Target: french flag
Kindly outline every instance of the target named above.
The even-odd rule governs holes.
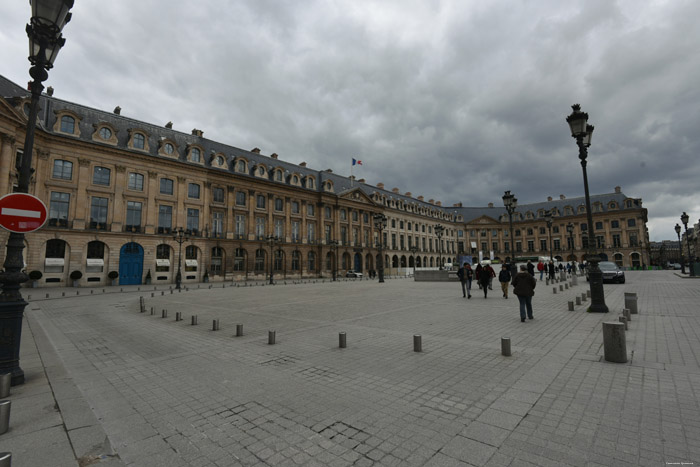
[[[357,160],[354,158],[352,158],[352,163],[353,167],[355,165],[362,165],[362,161],[361,160]]]

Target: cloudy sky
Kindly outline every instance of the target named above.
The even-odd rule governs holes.
[[[582,173],[577,148],[564,119],[579,102],[596,128],[587,163],[591,193],[610,193],[619,185],[627,196],[642,198],[648,211],[651,240],[676,239],[673,228],[684,210],[695,224],[700,216],[700,27],[700,3],[696,0],[592,0],[563,2],[559,0],[432,0],[369,1],[359,0],[200,0],[196,2],[176,0],[76,0],[72,20],[63,31],[67,41],[46,84],[54,87],[56,97],[108,111],[121,105],[122,115],[157,124],[172,121],[177,130],[203,129],[205,137],[245,149],[260,147],[263,154],[279,153],[281,159],[349,175],[352,156],[364,162],[354,174],[372,184],[380,183],[450,204],[461,202],[468,206],[500,204],[504,190],[511,190],[522,203],[545,201],[548,196],[583,197]],[[11,0],[0,5],[0,74],[22,85],[28,81],[28,43],[24,29],[30,15],[29,1]]]

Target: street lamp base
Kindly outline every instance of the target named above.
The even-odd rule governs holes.
[[[11,373],[11,386],[24,384],[25,380],[24,372],[19,365],[21,335],[23,315],[27,302],[21,298],[17,301],[0,302],[0,373]]]

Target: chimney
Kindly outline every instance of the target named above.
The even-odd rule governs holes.
[[[48,86],[47,89],[47,95],[51,97],[54,93],[54,88],[52,86]]]
[[[410,197],[412,196],[412,193],[411,192],[407,192],[406,191],[405,196]]]
[[[330,169],[326,169],[326,172],[329,173],[333,173],[332,169],[328,168]]]
[[[427,201],[431,204],[435,204],[434,203],[435,200],[433,199],[429,199],[429,201]]]
[[[168,121],[170,122],[166,123],[165,128],[172,129],[173,125],[172,121]]]
[[[121,109],[121,107],[120,106],[116,106],[113,111],[114,114],[119,115],[120,115]]]
[[[306,162],[302,162],[298,165],[301,167],[306,167],[307,165],[307,163]]]
[[[424,197],[421,195],[422,196],[418,196],[417,199],[420,201],[424,201]]]
[[[458,202],[460,203],[456,203],[452,206],[455,207],[463,207],[463,206],[462,202]]]
[[[550,195],[549,197],[548,195],[547,200],[549,202],[553,201],[553,199]]]
[[[273,159],[278,159],[278,154],[274,153],[273,153],[269,156]]]
[[[362,179],[359,179],[358,182],[361,183],[366,183],[366,181],[363,177]]]
[[[560,200],[562,200],[566,199],[566,196],[564,194],[560,194]]]
[[[392,187],[392,192],[398,194],[399,194],[399,188],[395,187],[393,189]]]
[[[435,205],[436,204],[438,206],[442,206],[441,201],[436,201]]]
[[[488,207],[491,208],[495,207],[494,206],[494,205],[491,201],[489,204],[488,202]]]
[[[203,137],[203,131],[195,128],[195,129],[192,130],[192,135],[199,137]]]
[[[621,192],[621,188],[620,186],[616,186],[615,188],[615,192],[616,194],[620,194]]]
[[[377,183],[377,188],[382,189],[384,189],[384,184],[380,182],[381,183]]]
[[[257,154],[260,154],[260,149],[256,147],[257,148],[253,148],[250,152]]]

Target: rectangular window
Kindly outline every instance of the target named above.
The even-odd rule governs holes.
[[[128,180],[128,189],[140,191],[143,191],[144,181],[144,177],[142,174],[134,173],[129,173]]]
[[[213,202],[222,203],[224,202],[224,189],[219,187],[214,187],[212,190],[212,194]]]
[[[238,238],[243,238],[246,234],[246,216],[244,215],[236,215],[235,218],[235,233]]]
[[[167,233],[168,233],[172,227],[172,206],[160,205],[159,208],[158,223],[158,227]],[[162,231],[158,233],[163,233]]]
[[[300,210],[300,206],[298,201],[293,201],[291,204],[291,213],[294,214],[299,214]]]
[[[160,193],[162,194],[169,195],[173,195],[174,191],[174,184],[172,179],[165,178],[161,178],[160,181]]]
[[[57,179],[70,180],[72,179],[72,171],[73,163],[69,161],[61,160],[54,160],[53,172],[52,176]]]
[[[534,252],[534,241],[532,240],[528,240],[528,252]]]
[[[51,192],[50,200],[49,219],[49,225],[60,225],[67,226],[67,220],[69,208],[70,197],[70,193]]]
[[[256,217],[255,220],[255,234],[258,239],[263,239],[265,235],[265,218],[263,217]]]
[[[572,237],[568,237],[567,240],[567,248],[569,249],[573,249],[574,247],[574,242]]]
[[[492,242],[492,250],[494,251],[498,251],[498,242]]]
[[[110,184],[111,173],[111,169],[103,167],[95,166],[93,174],[93,184],[100,185],[109,186]]]
[[[256,200],[256,208],[263,209],[265,209],[266,205],[266,199],[264,195],[257,195]]]
[[[582,248],[584,249],[588,248],[589,244],[589,241],[588,236],[583,236],[582,239]]]
[[[126,224],[127,230],[130,230],[134,227],[140,227],[141,223],[142,202],[127,201]]]
[[[391,235],[391,248],[395,250],[396,249],[396,245],[397,241],[396,235],[397,234],[393,233]]]
[[[105,229],[107,220],[108,200],[107,198],[97,197],[92,197],[91,200],[90,223],[90,228],[100,228]]]
[[[325,230],[324,236],[325,238],[325,242],[328,243],[331,241],[331,225],[326,224],[324,228]]]
[[[505,241],[504,244],[504,251],[506,252],[510,252],[510,243],[507,241]]]
[[[596,236],[596,244],[597,248],[605,248],[604,237],[602,236]]]
[[[352,212],[352,221],[354,222],[358,222],[359,218],[358,216],[358,212],[354,210]]]
[[[603,228],[603,223],[601,222],[596,222],[595,225],[595,229],[598,230],[602,230]]]
[[[281,239],[283,238],[285,233],[284,230],[284,219],[275,219],[275,223],[274,234],[277,238]]]
[[[630,233],[629,236],[630,242],[630,246],[633,247],[637,247],[638,245],[638,240],[637,233]]]
[[[284,209],[284,203],[282,199],[278,198],[277,197],[274,201],[274,210],[278,212],[282,212]]]
[[[325,218],[327,219],[331,219],[332,217],[331,208],[329,207],[325,207],[324,210],[325,214]]]
[[[517,241],[516,244],[516,252],[522,252],[522,243],[519,241]]]
[[[360,230],[357,228],[353,228],[352,231],[352,244],[356,246],[360,246]]]
[[[217,238],[221,238],[223,233],[224,216],[224,212],[212,212],[212,233],[213,237]]]
[[[370,247],[369,240],[369,230],[367,229],[366,228],[363,232],[363,238],[364,244],[366,247]]]
[[[309,203],[307,205],[307,216],[312,217],[316,216],[315,215],[315,208],[313,204]]]
[[[554,246],[554,250],[557,251],[561,250],[561,240],[559,239],[555,239],[553,240]]]
[[[315,234],[315,223],[308,223],[307,226],[307,240],[309,244],[314,244],[316,239]]]
[[[586,223],[582,223],[580,226],[581,233],[582,232],[586,232],[587,230],[587,225]]]
[[[621,245],[621,241],[620,234],[613,234],[612,237],[613,243],[613,247],[620,247]]]
[[[298,221],[293,221],[292,224],[292,241],[295,242],[299,242],[300,240],[300,222]]]
[[[199,230],[199,210],[197,209],[187,208],[186,229],[196,234]]]
[[[556,234],[560,233],[559,232],[559,228],[558,226],[554,226],[552,229],[552,232]]]
[[[400,245],[400,249],[403,250],[405,249],[405,240],[404,235],[400,235],[399,240]]]
[[[241,191],[237,191],[236,194],[236,205],[239,206],[246,206],[246,203],[247,197],[246,193]]]
[[[636,225],[636,220],[634,219],[628,219],[627,223],[628,227],[635,227]]]
[[[611,223],[611,228],[613,229],[617,229],[621,226],[619,226],[619,221],[617,220],[612,220]]]
[[[547,251],[547,240],[545,239],[541,239],[540,242],[540,250],[543,251]]]
[[[340,230],[341,239],[340,239],[342,244],[345,245],[347,245],[347,227],[343,226],[341,226],[341,232]]]
[[[188,197],[192,199],[199,199],[200,197],[200,185],[193,183],[189,183],[188,186]]]

